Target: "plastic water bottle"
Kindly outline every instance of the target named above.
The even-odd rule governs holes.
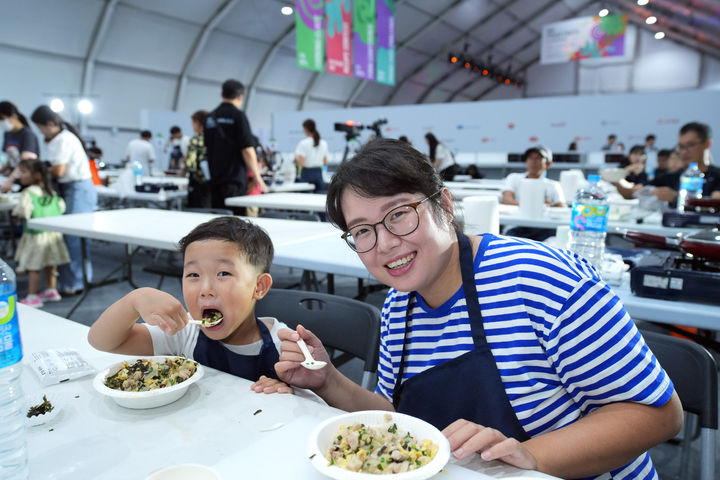
[[[137,160],[134,160],[133,168],[133,172],[136,186],[142,185],[143,166],[141,162]]]
[[[697,163],[691,163],[686,171],[680,176],[680,189],[678,193],[677,204],[677,210],[681,212],[685,210],[685,203],[688,198],[701,198],[704,181],[704,174],[699,169]]]
[[[573,202],[569,238],[569,245],[570,249],[587,259],[598,268],[602,267],[602,262],[605,249],[605,242],[609,207],[605,195],[598,185],[600,175],[588,175],[589,186],[578,191]]]
[[[13,270],[0,258],[0,478],[4,480],[26,480],[29,475],[25,434],[25,425],[24,398],[20,382],[22,350],[17,312],[17,301],[15,275]]]

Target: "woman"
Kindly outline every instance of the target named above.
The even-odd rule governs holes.
[[[302,125],[306,137],[298,143],[295,153],[295,159],[297,166],[302,170],[298,181],[312,183],[315,187],[314,193],[320,193],[325,192],[326,188],[322,173],[322,167],[327,165],[328,147],[327,142],[321,139],[320,135],[317,130],[315,122],[311,119],[306,119]]]
[[[209,177],[209,171],[207,163],[207,155],[204,142],[203,127],[208,116],[208,112],[204,110],[197,110],[191,117],[193,130],[196,134],[189,140],[187,156],[185,163],[185,168],[189,173],[188,196],[188,207],[193,208],[211,208],[210,188],[209,179],[206,175],[206,171]]]
[[[456,164],[453,156],[451,152],[443,143],[439,142],[433,133],[428,133],[424,136],[429,147],[429,157],[432,164],[435,169],[444,181],[452,181],[456,172]]]
[[[375,393],[363,390],[331,366],[311,371],[298,366],[303,357],[295,342],[301,335],[318,360],[330,361],[320,341],[305,328],[281,331],[282,351],[276,370],[280,379],[289,384],[312,389],[331,405],[345,410],[386,409],[411,414],[443,428],[456,458],[462,459],[478,451],[484,460],[499,459],[521,468],[535,469],[567,479],[612,473],[601,478],[634,478],[636,468],[648,472],[647,478],[657,478],[646,450],[678,433],[682,423],[682,409],[670,381],[649,350],[618,299],[588,262],[569,251],[553,249],[537,242],[488,234],[469,238],[454,229],[452,197],[423,155],[395,140],[377,140],[339,168],[328,189],[327,217],[344,232],[343,236],[375,278],[391,286],[382,313],[378,387]]]
[[[21,114],[15,105],[8,101],[2,101],[0,104],[0,129],[5,132],[1,151],[7,154],[7,162],[0,169],[0,174],[8,176],[5,182],[0,185],[0,191],[7,192],[11,189],[13,184],[19,177],[19,171],[16,170],[18,163],[22,160],[26,159],[30,160],[38,158],[39,154],[39,146],[37,138],[34,132],[30,129],[29,124],[25,116]]]
[[[79,135],[73,126],[66,122],[46,105],[42,105],[33,112],[31,119],[44,136],[47,148],[47,159],[51,165],[50,172],[58,182],[60,193],[66,204],[66,214],[93,212],[97,205],[97,194],[91,179],[91,175],[87,153]],[[74,295],[84,289],[83,276],[83,262],[82,241],[80,237],[65,235],[64,239],[70,254],[71,263],[60,266],[59,290],[62,295]],[[90,241],[87,241],[85,250],[88,280],[92,279],[92,266],[90,262]]]
[[[636,185],[647,185],[649,181],[645,168],[646,156],[644,145],[635,145],[630,150],[626,164],[622,166],[627,173],[625,180]]]

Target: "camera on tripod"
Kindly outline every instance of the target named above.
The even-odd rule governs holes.
[[[388,119],[378,119],[370,125],[365,127],[366,128],[372,130],[375,134],[376,138],[382,138],[382,135],[380,127],[388,123]]]
[[[360,131],[363,127],[362,124],[357,123],[351,120],[344,123],[334,123],[334,130],[337,131],[345,132],[346,136],[346,140],[349,141],[359,136],[360,135]]]

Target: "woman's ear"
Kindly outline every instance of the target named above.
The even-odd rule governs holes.
[[[256,301],[262,299],[267,293],[271,287],[273,282],[270,273],[263,273],[258,276],[255,290],[253,294],[253,297]]]
[[[441,192],[441,206],[443,210],[448,216],[448,220],[451,222],[454,217],[454,205],[450,191],[444,187]]]

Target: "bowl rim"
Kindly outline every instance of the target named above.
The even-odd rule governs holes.
[[[315,454],[311,461],[312,465],[321,473],[336,479],[363,479],[376,478],[379,474],[356,472],[335,466],[329,466],[323,452],[317,445],[317,440],[321,431],[331,424],[364,415],[382,415],[389,414],[393,416],[392,422],[397,423],[423,424],[435,434],[436,438],[430,438],[433,442],[438,444],[438,451],[432,461],[417,469],[406,472],[391,474],[389,478],[410,480],[409,479],[429,478],[444,468],[450,459],[450,445],[447,439],[437,427],[417,417],[401,413],[381,410],[365,410],[363,411],[350,412],[334,416],[323,421],[315,427],[308,438],[306,451],[309,456]],[[402,429],[410,431],[411,435],[416,436],[412,431],[412,427],[406,428],[403,424]]]
[[[93,380],[93,387],[100,393],[113,398],[130,399],[146,399],[185,389],[202,378],[204,374],[204,367],[198,362],[189,358],[187,359],[197,363],[197,370],[190,378],[180,383],[175,385],[142,392],[132,392],[113,389],[104,385],[104,380],[112,369],[124,362],[132,363],[139,359],[145,359],[158,361],[176,357],[187,358],[177,355],[141,355],[129,357],[113,363],[98,373]]]

